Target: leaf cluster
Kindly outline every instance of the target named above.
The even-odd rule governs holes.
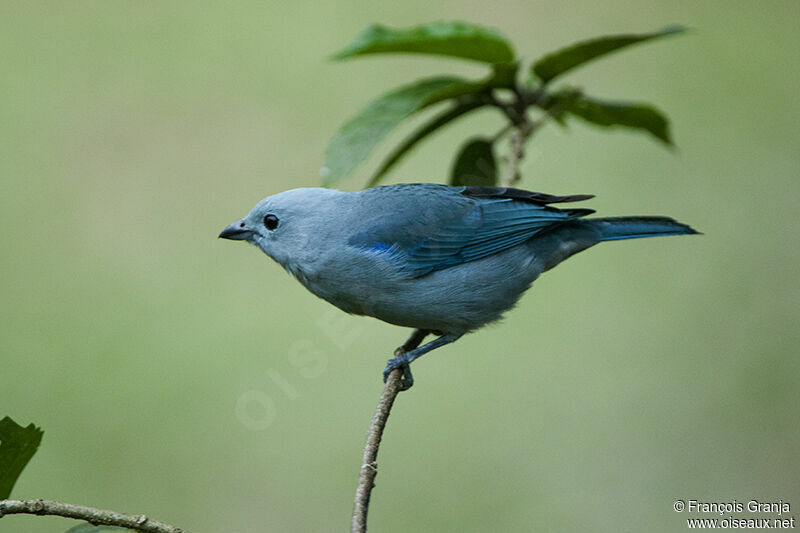
[[[645,132],[666,145],[672,144],[667,118],[652,106],[640,103],[609,101],[592,97],[577,89],[566,87],[551,89],[552,83],[576,68],[598,58],[627,47],[684,32],[682,27],[671,27],[650,33],[606,36],[580,42],[546,55],[524,69],[509,40],[496,30],[461,22],[436,22],[405,29],[394,29],[379,25],[370,26],[345,48],[332,57],[342,60],[367,55],[393,53],[429,54],[479,62],[486,65],[490,71],[482,79],[472,80],[451,76],[438,76],[417,80],[381,95],[343,124],[330,141],[323,174],[326,185],[331,185],[348,175],[364,161],[384,137],[407,118],[434,106],[442,109],[389,153],[369,180],[369,187],[378,184],[398,162],[430,135],[460,118],[484,107],[496,108],[509,123],[498,135],[468,139],[457,154],[450,177],[451,184],[494,185],[499,179],[493,144],[510,129],[516,127],[526,132],[526,138],[539,126],[551,119],[563,125],[567,118],[578,118],[597,126],[629,128]],[[540,113],[539,121],[533,123],[527,113],[532,109]]]

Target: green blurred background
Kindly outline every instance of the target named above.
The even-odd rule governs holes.
[[[481,74],[485,70],[470,62],[390,56],[335,63],[325,59],[371,22],[400,26],[441,19],[461,19],[499,28],[528,60],[584,37],[685,24],[693,34],[636,47],[576,71],[566,79],[596,96],[653,102],[671,117],[678,149],[674,154],[639,134],[604,131],[576,122],[566,131],[551,125],[534,138],[524,165],[524,187],[549,193],[597,193],[590,205],[604,215],[665,214],[691,224],[706,235],[609,244],[592,249],[545,275],[505,320],[419,361],[415,367],[416,387],[397,401],[385,437],[370,518],[373,531],[683,531],[686,515],[672,511],[674,499],[788,501],[800,509],[800,407],[798,225],[800,3],[732,1],[567,2],[550,0],[526,2],[190,2],[1,2],[0,7],[0,218],[0,413],[45,429],[43,444],[14,489],[15,498],[39,497],[141,513],[196,531],[341,531],[347,529],[366,428],[382,387],[379,377],[386,359],[408,332],[367,318],[350,317],[315,298],[253,247],[216,240],[218,232],[264,196],[297,186],[317,186],[327,140],[345,119],[382,91],[430,73]],[[412,155],[391,175],[395,181],[444,181],[457,146],[472,133],[494,133],[503,120],[489,109],[466,118]],[[0,520],[1,532],[61,532],[74,524],[66,519],[13,516]],[[340,186],[359,190],[379,161],[375,157]],[[408,131],[406,127],[380,146],[383,153]]]

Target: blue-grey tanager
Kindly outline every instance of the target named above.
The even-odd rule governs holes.
[[[263,199],[242,219],[225,228],[218,237],[251,242],[280,264],[314,294],[351,314],[372,316],[389,323],[417,329],[386,367],[383,379],[395,368],[403,368],[402,387],[409,388],[413,382],[408,364],[424,354],[500,318],[503,313],[511,308],[539,275],[574,254],[603,241],[696,233],[692,228],[667,217],[582,218],[594,212],[589,209],[557,209],[547,204],[588,200],[592,195],[556,196],[511,188],[406,184],[372,188],[355,193],[319,188],[297,188]],[[425,335],[433,333],[439,337],[419,347]]]

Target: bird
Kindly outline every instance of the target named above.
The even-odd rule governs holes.
[[[415,330],[387,363],[383,373],[384,382],[394,369],[402,369],[400,389],[405,391],[415,383],[409,365],[419,357],[495,321],[515,305],[534,280],[569,257],[601,242],[660,236],[698,234],[693,228],[666,216],[587,217],[595,212],[586,208],[558,208],[551,205],[589,200],[594,196],[585,194],[560,196],[507,187],[483,186],[454,186],[426,183],[379,186],[351,193],[327,188],[296,188],[264,198],[246,216],[223,229],[219,238],[246,241],[256,246],[297,279],[308,291],[350,314],[367,316]],[[437,338],[419,346],[430,333]]]

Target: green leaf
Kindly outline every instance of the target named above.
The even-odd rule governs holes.
[[[406,29],[396,29],[376,24],[368,27],[352,42],[344,49],[332,56],[336,59],[344,59],[362,55],[381,53],[410,53],[431,54],[462,58],[493,64],[510,62],[514,60],[515,55],[511,46],[504,36],[495,30],[471,24],[459,22],[434,22]]]
[[[467,113],[487,105],[485,101],[478,96],[482,89],[509,88],[514,87],[519,64],[515,62],[493,65],[493,73],[484,81],[474,83],[474,97],[464,97],[450,109],[435,117],[429,122],[406,138],[384,161],[381,166],[372,177],[368,184],[369,188],[380,182],[390,169],[421,141],[435,131]]]
[[[545,83],[550,81],[572,69],[592,60],[620,49],[631,45],[648,41],[657,38],[684,33],[686,29],[680,26],[672,26],[655,32],[642,34],[627,34],[601,37],[577,43],[548,55],[535,62],[531,67],[532,73]]]
[[[487,86],[494,88],[498,88],[513,89],[516,84],[516,78],[519,66],[519,62],[515,62],[511,63],[504,63],[492,65],[492,74],[486,82]]]
[[[93,525],[89,523],[82,523],[84,524],[79,524],[69,529],[64,533],[100,533],[104,531],[133,531],[133,530],[126,528],[116,526],[104,525]]]
[[[427,106],[452,98],[456,98],[476,93],[485,90],[485,82],[470,82],[460,78],[450,77],[435,77],[421,80],[394,90],[381,96],[369,104],[355,116],[343,124],[331,140],[326,153],[326,167],[324,181],[326,185],[330,185],[352,172],[370,153],[380,140],[404,119]]]
[[[565,117],[569,107],[573,102],[583,96],[582,91],[576,88],[565,88],[565,89],[555,92],[546,95],[538,105],[547,111],[551,118],[563,126],[566,126]]]
[[[649,133],[659,140],[668,145],[673,145],[669,129],[669,124],[665,115],[649,105],[632,103],[603,101],[580,95],[565,106],[565,112],[597,125],[606,127],[613,126],[620,126],[643,130]]]
[[[443,113],[435,117],[429,122],[406,138],[385,160],[369,181],[368,186],[370,187],[374,186],[382,180],[391,168],[398,162],[421,141],[440,128],[448,124],[458,118],[468,113],[485,105],[481,100],[474,100],[468,102],[457,104]]]
[[[455,160],[450,177],[450,184],[457,186],[469,185],[474,186],[495,186],[497,182],[497,171],[492,142],[484,138],[475,138],[468,141],[461,149]]]
[[[0,421],[0,500],[8,498],[14,485],[24,468],[35,453],[42,439],[43,431],[31,424],[24,428],[15,423],[12,419],[7,416]]]

